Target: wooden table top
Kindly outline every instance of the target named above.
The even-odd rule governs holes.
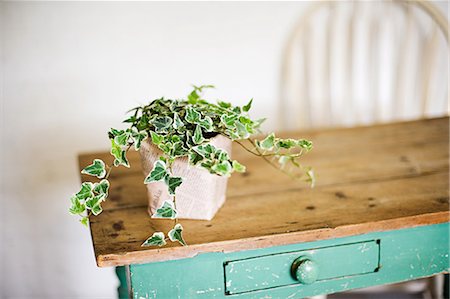
[[[132,168],[128,169],[121,167],[114,169],[110,177],[111,186],[109,199],[103,204],[104,210],[98,217],[90,216],[90,226],[97,264],[101,267],[160,261],[190,257],[205,252],[228,252],[325,239],[446,222],[449,220],[449,117],[435,119],[344,129],[333,129],[305,133],[293,132],[279,136],[302,137],[313,141],[314,149],[303,158],[303,164],[314,167],[317,180],[316,187],[311,189],[307,184],[293,180],[272,168],[258,157],[253,156],[237,146],[233,146],[233,158],[247,166],[247,173],[233,175],[228,183],[227,200],[212,221],[180,220],[185,229],[184,236],[189,246],[185,247],[171,242],[164,247],[141,248],[141,243],[155,231],[169,231],[173,225],[172,220],[150,219],[147,210],[147,196],[138,153],[130,150],[129,157]],[[84,154],[79,156],[80,170],[95,158],[100,158],[109,163],[113,160],[107,152]],[[82,180],[93,180],[83,174]]]

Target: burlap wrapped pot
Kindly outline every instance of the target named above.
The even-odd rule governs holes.
[[[207,220],[211,220],[225,201],[228,177],[211,174],[205,169],[189,165],[187,157],[176,159],[172,166],[173,171],[173,175],[183,177],[183,183],[176,190],[176,205],[178,214],[177,218]],[[150,215],[153,215],[157,208],[159,208],[165,200],[172,200],[168,192],[167,187],[164,182],[147,183],[147,188],[149,203],[148,210]],[[142,143],[140,151],[143,171],[145,176],[149,174],[155,162],[163,153],[148,139]],[[231,154],[231,148],[232,142],[227,138],[221,135],[218,135],[210,139],[210,143],[216,147],[225,150]]]

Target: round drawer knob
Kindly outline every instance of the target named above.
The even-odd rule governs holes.
[[[311,284],[315,282],[317,280],[319,271],[317,263],[313,261],[306,257],[301,257],[294,261],[294,262],[292,266],[292,273],[297,280],[303,284]]]

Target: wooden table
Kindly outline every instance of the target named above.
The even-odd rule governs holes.
[[[290,132],[284,136],[308,138],[314,142],[314,150],[303,158],[303,164],[313,166],[317,177],[316,187],[311,189],[305,184],[290,179],[273,169],[257,157],[253,157],[238,147],[233,147],[233,157],[247,166],[248,173],[233,175],[229,182],[226,202],[212,221],[180,220],[186,230],[184,235],[189,246],[183,247],[173,243],[161,248],[141,248],[141,243],[155,231],[169,231],[173,221],[151,219],[147,212],[147,198],[138,153],[130,153],[129,157],[132,169],[118,168],[112,171],[110,196],[101,215],[89,218],[96,260],[99,267],[116,266],[122,280],[121,296],[126,298],[128,291],[135,298],[296,298],[415,279],[449,271],[449,118],[434,119],[347,129],[334,129],[308,133]],[[108,153],[83,154],[79,158],[81,169],[95,158],[111,161]],[[92,180],[84,175],[81,180]]]

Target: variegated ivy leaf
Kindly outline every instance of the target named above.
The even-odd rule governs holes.
[[[267,118],[260,118],[253,122],[254,124],[254,129],[260,129],[258,128],[262,125],[261,124],[265,122]]]
[[[151,139],[153,144],[158,146],[159,145],[161,144],[164,139],[164,136],[162,135],[160,135],[152,131],[150,133],[151,135]]]
[[[166,245],[165,236],[163,232],[155,232],[154,234],[145,241],[144,242],[141,246],[143,247],[152,246],[162,246]]]
[[[172,124],[172,120],[170,117],[166,116],[158,116],[160,117],[156,117],[152,122],[152,124],[155,128],[155,131],[158,133],[168,133]]]
[[[248,104],[242,107],[242,111],[247,112],[251,109],[251,104],[252,106],[253,99],[251,99]]]
[[[259,142],[259,147],[264,150],[272,150],[275,144],[275,136],[273,133],[269,135],[266,138]]]
[[[227,109],[231,107],[231,103],[222,101],[218,101],[218,105],[223,108]]]
[[[237,133],[241,139],[246,139],[250,137],[250,134],[247,129],[246,126],[239,121],[236,121],[235,125],[237,130]]]
[[[87,200],[86,201],[86,207],[90,209],[92,209],[96,206],[98,205],[106,199],[106,194],[102,193],[103,194],[98,194],[92,197]]]
[[[149,119],[147,115],[145,114],[143,114],[138,122],[136,123],[136,127],[139,131],[148,129],[149,127]]]
[[[69,212],[74,215],[81,214],[86,211],[86,209],[85,205],[81,202],[79,198],[75,196],[74,195],[71,199],[71,203],[72,203],[71,207],[69,208]]]
[[[213,129],[213,123],[212,119],[208,116],[207,116],[202,119],[201,119],[196,123],[199,125],[204,128],[207,132],[211,132]]]
[[[195,145],[196,144],[200,144],[204,142],[205,140],[202,134],[202,131],[200,125],[197,125],[195,130],[194,133],[194,137],[193,135],[192,139]]]
[[[130,116],[128,119],[127,119],[122,122],[124,123],[134,123],[138,120],[137,119],[135,115]],[[130,112],[129,110],[128,112]]]
[[[138,131],[140,132],[134,132],[133,131],[132,136],[134,143],[135,150],[137,151],[140,149],[142,141],[144,141],[148,136],[147,132],[143,131]]]
[[[190,152],[188,157],[189,159],[189,163],[192,165],[196,165],[204,159],[203,156],[202,156],[196,152],[192,151],[193,152]]]
[[[239,116],[234,114],[232,115],[223,114],[220,118],[221,119],[221,123],[225,125],[226,128],[230,129],[234,129],[235,125],[235,123],[239,117]]]
[[[189,123],[193,124],[197,124],[200,120],[201,118],[201,114],[193,108],[192,107],[188,107],[186,110],[185,120]]]
[[[240,116],[239,119],[239,120],[245,127],[247,131],[251,134],[255,133],[256,132],[255,123],[248,117],[244,116]]]
[[[152,218],[164,218],[175,219],[177,215],[177,211],[175,210],[174,205],[172,201],[167,201],[167,200],[163,202],[163,203],[156,211],[152,216]]]
[[[238,162],[239,161],[233,160],[232,163],[232,167],[234,171],[243,173],[244,172],[246,171],[246,167]]]
[[[105,164],[102,160],[98,159],[94,159],[92,164],[84,168],[81,172],[82,174],[86,174],[100,178],[104,177],[106,174]]]
[[[171,195],[175,195],[175,191],[177,187],[179,187],[182,183],[183,179],[180,177],[174,177],[167,175],[165,178],[165,182],[168,187],[169,194]]]
[[[229,129],[225,130],[225,133],[229,136],[231,140],[239,140],[240,138],[240,137],[235,131],[231,130],[227,130]]]
[[[177,107],[176,100],[174,101],[167,99],[169,100],[166,100],[168,104],[169,110],[171,111],[175,111]]]
[[[182,225],[178,223],[175,226],[172,230],[169,231],[168,235],[169,239],[173,242],[177,241],[178,242],[184,246],[188,246],[183,238],[182,233],[183,229]]]
[[[222,161],[222,162],[212,165],[211,170],[215,173],[222,176],[226,176],[230,175],[233,169],[233,168],[230,162],[228,161]]]
[[[172,135],[170,138],[171,142],[175,143],[176,142],[181,141],[181,140],[180,136],[176,135]]]
[[[248,124],[248,127],[252,128],[254,123],[249,117],[242,115],[239,117],[239,121],[243,124],[247,126]]]
[[[217,149],[215,155],[216,155],[218,160],[222,162],[222,161],[226,161],[229,160],[229,156],[227,152],[226,151],[221,149]]]
[[[89,182],[86,182],[82,183],[80,191],[75,195],[78,199],[83,200],[85,200],[93,196],[93,183]]]
[[[121,157],[120,161],[116,162],[119,164],[117,165],[122,165],[129,168],[130,166],[126,156],[126,151],[124,150],[123,149],[121,153]]]
[[[91,208],[92,214],[96,216],[100,214],[103,211],[101,206],[100,203],[96,205]]]
[[[213,160],[209,159],[205,159],[201,161],[200,166],[205,169],[209,171],[211,174],[215,174],[216,173],[212,170],[211,169],[214,164],[215,164]]]
[[[170,156],[172,156],[174,158],[183,156],[187,154],[188,152],[188,150],[183,146],[183,142],[181,141],[177,141],[170,146]]]
[[[119,130],[112,128],[111,129],[108,133],[109,139],[113,139],[117,136],[122,135],[120,134],[124,133],[124,130]]]
[[[121,148],[115,141],[114,139],[111,139],[111,149],[110,153],[114,156],[115,159],[113,163],[115,167],[122,165],[126,167],[130,167],[129,163],[126,156],[126,151]]]
[[[87,227],[88,227],[88,219],[89,221],[88,217],[84,216],[86,217],[83,217],[80,219],[80,223]]]
[[[145,178],[144,183],[146,184],[163,180],[168,174],[165,162],[160,160],[157,160],[154,164],[153,168],[147,177]]]
[[[294,147],[297,146],[297,141],[293,139],[276,139],[275,146],[277,148],[289,149]]]
[[[206,144],[204,145],[200,145],[193,148],[193,150],[205,158],[211,158],[214,153],[216,152],[216,148],[212,145],[210,144]]]
[[[310,150],[311,150],[313,145],[312,142],[304,139],[301,139],[297,141],[298,146],[305,149],[309,151]]]
[[[164,153],[168,155],[171,155],[171,153],[173,150],[173,144],[170,142],[164,142],[166,143],[162,143],[158,145],[158,148]]]
[[[188,97],[188,103],[191,104],[196,104],[198,100],[201,97],[198,94],[196,89],[195,89],[188,95],[187,99]]]
[[[197,86],[193,85],[194,89],[188,96],[188,103],[191,104],[196,104],[200,100],[201,102],[199,93],[201,93],[203,89],[210,88],[214,88],[214,86],[212,85],[207,85]]]
[[[179,116],[177,112],[176,113],[175,111],[174,116],[173,126],[175,130],[179,130],[180,128],[184,127],[184,124]]]
[[[114,140],[117,145],[122,146],[126,146],[128,143],[129,137],[130,139],[131,133],[129,129],[114,137]]]
[[[113,157],[115,158],[114,165],[117,166],[119,165],[115,165],[116,160],[120,159],[121,158],[121,154],[122,150],[120,146],[115,142],[115,141],[113,137],[111,140],[111,148],[110,152]]]
[[[232,173],[233,169],[228,153],[222,149],[216,148],[210,144],[205,144],[193,148],[196,154],[200,155],[200,157],[194,154],[190,154],[190,161],[195,165],[201,164],[199,165],[206,169],[211,173],[223,176],[227,176]]]
[[[103,179],[98,183],[94,183],[93,191],[98,194],[104,194],[107,196],[110,185],[109,181],[105,179]]]

